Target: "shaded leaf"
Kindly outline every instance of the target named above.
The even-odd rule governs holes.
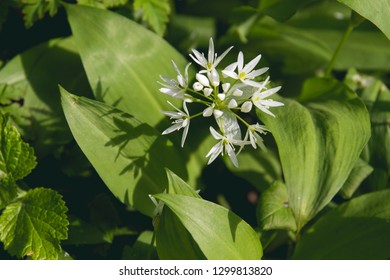
[[[259,6],[260,12],[264,13],[280,21],[284,21],[288,19],[294,15],[298,9],[309,3],[317,1],[318,0],[261,0]]]
[[[168,185],[164,168],[170,168],[185,178],[186,172],[182,163],[182,159],[170,142],[153,128],[131,116],[119,110],[105,104],[85,98],[74,96],[61,89],[63,106],[66,118],[73,134],[80,147],[112,193],[122,202],[135,208],[146,215],[152,215],[154,207],[148,195],[162,192]]]
[[[368,260],[389,259],[390,253],[390,190],[375,192],[360,196],[349,201],[328,212],[305,232],[298,243],[293,256],[294,259],[318,259],[322,260],[331,259],[360,259]]]
[[[305,82],[300,99],[304,105],[290,99],[278,98],[285,106],[275,110],[275,118],[258,111],[258,116],[266,125],[276,140],[289,198],[289,204],[295,216],[298,231],[323,208],[327,205],[343,185],[370,136],[370,124],[367,110],[362,101],[348,88],[337,80],[322,78],[313,78]]]
[[[72,37],[65,39],[55,39],[41,44],[18,55],[8,62],[0,71],[0,112],[9,113],[11,119],[25,139],[32,144],[38,157],[46,155],[71,140],[72,136],[66,122],[61,106],[58,88],[59,83],[71,90],[76,90],[90,96],[91,91]]]
[[[139,236],[135,242],[131,247],[129,246],[125,246],[124,251],[123,249],[122,259],[129,260],[154,260],[158,259],[156,248],[152,243],[154,233],[150,231],[143,231]]]
[[[373,167],[371,166],[365,161],[359,158],[352,170],[348,178],[340,191],[341,195],[345,198],[351,198],[363,181],[365,179],[373,172]]]
[[[389,16],[390,8],[390,1],[388,0],[365,1],[347,0],[337,0],[346,5],[365,18],[369,20],[373,23],[386,35],[389,40],[390,38],[390,20]]]
[[[262,229],[267,230],[281,229],[286,230],[296,231],[296,226],[295,219],[291,210],[289,206],[288,195],[286,187],[282,182],[277,181],[273,184],[262,193],[259,202],[257,210],[257,216]]]
[[[197,198],[187,196],[170,194],[159,194],[154,196],[165,203],[163,214],[166,206],[175,214],[185,228],[190,234],[199,247],[200,250],[207,259],[260,259],[262,256],[262,248],[257,234],[248,224],[229,210],[216,204]]]
[[[66,215],[67,209],[64,202],[59,194],[53,190],[41,188],[37,188],[27,192],[21,199],[7,206],[0,217],[0,239],[4,244],[5,249],[12,255],[15,255],[20,258],[25,256],[29,256],[33,259],[57,259],[60,255],[62,251],[60,241],[67,238],[67,231],[68,221]]]
[[[199,194],[192,188],[182,179],[174,173],[168,169],[165,171],[167,172],[168,182],[168,193],[173,194],[177,194],[184,195],[197,198],[201,198]]]

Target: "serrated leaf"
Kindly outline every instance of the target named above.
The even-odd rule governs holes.
[[[349,201],[328,212],[322,217],[305,232],[297,244],[293,257],[295,259],[316,259],[320,260],[333,259],[337,260],[344,259],[348,260],[353,259],[371,260],[386,259],[390,258],[390,194],[390,190],[382,190],[384,191],[375,192],[360,196]]]
[[[164,209],[162,215],[163,217],[167,206],[179,220],[192,237],[201,251],[207,259],[260,259],[262,256],[262,248],[257,234],[248,224],[228,209],[216,204],[197,198],[187,196],[172,194],[159,194],[154,196],[165,203]],[[192,244],[183,242],[183,249]],[[197,256],[195,249],[194,256]],[[171,232],[175,229],[171,227]],[[169,235],[169,231],[164,234]]]
[[[185,178],[187,174],[183,165],[183,160],[177,150],[173,147],[172,143],[153,128],[126,113],[97,101],[72,95],[61,88],[62,103],[67,121],[76,140],[82,150],[112,193],[121,201],[127,205],[134,207],[144,214],[152,216],[154,206],[148,195],[162,192],[167,185],[167,181],[164,168],[170,168]]]
[[[279,98],[285,105],[274,112],[276,117],[269,116],[258,111],[258,115],[271,132],[275,139],[277,144],[289,198],[289,204],[295,216],[298,231],[322,209],[327,205],[343,185],[370,136],[370,125],[368,112],[362,101],[351,90],[341,83],[333,79],[319,78],[314,78],[306,81],[300,99],[303,104],[289,99]]]
[[[67,238],[67,231],[68,221],[66,215],[67,209],[64,202],[59,194],[53,190],[42,188],[37,188],[27,192],[24,196],[17,201],[8,205],[5,209],[0,217],[0,239],[4,244],[5,249],[12,255],[15,255],[20,258],[25,256],[29,256],[33,259],[57,259],[62,251],[60,241]]]
[[[168,17],[171,11],[169,1],[167,0],[134,0],[134,9],[136,17],[141,17],[143,22],[148,23],[155,32],[161,36],[165,33],[166,27],[168,21]]]
[[[280,229],[287,230],[296,231],[296,224],[293,213],[289,205],[287,189],[285,185],[281,181],[277,181],[274,183],[262,193],[259,202],[257,210],[257,216],[262,229],[265,230],[271,230]]]
[[[57,12],[60,1],[58,0],[21,0],[22,2],[22,11],[24,15],[24,19],[25,25],[27,28],[32,27],[34,23],[38,20],[42,19],[47,12],[48,12],[50,16],[54,16]]]
[[[388,0],[365,1],[347,0],[337,0],[346,5],[365,18],[369,20],[373,23],[386,35],[389,40],[390,38],[390,19],[389,15],[390,9],[390,1]]]
[[[13,178],[12,175],[10,175],[0,179],[0,210],[4,208],[11,201],[17,196],[18,188],[18,187]]]
[[[77,0],[77,3],[81,5],[89,6],[99,8],[110,8],[119,6],[124,5],[129,1],[127,0]]]

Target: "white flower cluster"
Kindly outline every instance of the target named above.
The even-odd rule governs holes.
[[[244,66],[244,53],[239,52],[237,61],[231,64],[221,71],[216,68],[232,47],[219,56],[214,52],[214,44],[211,37],[209,44],[207,59],[204,54],[194,49],[190,57],[203,68],[195,76],[196,80],[191,87],[189,83],[188,70],[191,62],[186,67],[183,75],[172,60],[173,65],[177,74],[177,79],[161,76],[163,82],[159,82],[162,86],[160,92],[183,101],[183,111],[168,102],[176,111],[163,111],[164,114],[171,118],[173,125],[161,134],[167,134],[177,130],[184,129],[181,144],[183,146],[188,133],[190,120],[198,116],[209,117],[213,116],[220,132],[210,126],[210,133],[219,142],[213,146],[207,155],[209,159],[208,164],[212,162],[221,154],[227,154],[235,166],[238,166],[237,155],[245,145],[252,145],[254,149],[258,146],[264,148],[263,141],[261,135],[268,131],[264,125],[257,124],[250,124],[241,117],[239,113],[249,113],[254,106],[271,116],[275,115],[270,111],[271,107],[283,106],[285,104],[267,98],[273,94],[279,91],[281,87],[268,88],[269,76],[261,81],[260,76],[269,69],[266,67],[254,70],[262,55],[256,57]],[[186,104],[193,102],[204,104],[206,108],[201,112],[191,116]],[[246,135],[242,138],[239,121],[246,127]],[[238,152],[235,151],[238,146]]]

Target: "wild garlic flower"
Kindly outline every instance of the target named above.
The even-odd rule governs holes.
[[[276,117],[270,108],[283,106],[283,103],[268,98],[279,91],[281,87],[269,87],[269,77],[261,77],[269,69],[266,67],[255,69],[261,58],[261,54],[257,56],[244,66],[244,56],[242,52],[238,53],[237,61],[222,69],[216,68],[232,47],[228,48],[220,57],[215,52],[212,37],[209,42],[208,57],[193,48],[191,56],[194,62],[203,68],[190,80],[188,74],[189,64],[185,67],[184,76],[173,61],[172,63],[177,75],[176,79],[161,76],[162,82],[160,92],[183,101],[183,111],[168,102],[176,111],[163,111],[172,121],[172,126],[163,131],[164,135],[183,128],[183,132],[181,144],[183,146],[189,130],[190,119],[197,117],[213,117],[218,127],[218,132],[213,126],[209,129],[212,136],[218,141],[211,149],[206,156],[210,165],[219,155],[227,154],[234,165],[238,166],[237,154],[246,146],[250,145],[254,148],[258,147],[265,149],[261,135],[268,133],[266,126],[257,123],[253,124],[248,123],[242,114],[251,112],[254,107],[267,114]],[[204,108],[200,111],[190,116],[187,106],[189,102],[202,104]],[[246,135],[242,137],[241,129],[246,129]]]

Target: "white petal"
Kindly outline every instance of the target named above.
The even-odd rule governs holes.
[[[198,64],[206,68],[207,66],[207,61],[203,54],[202,54],[198,51],[195,49],[193,49],[192,52],[194,53],[195,57],[191,54],[189,56]]]
[[[183,123],[184,129],[181,142],[181,147],[183,147],[188,133],[189,127],[189,119],[187,118]]]
[[[240,51],[238,55],[237,63],[238,71],[238,72],[242,72],[243,68],[244,59],[243,55],[244,54]]]
[[[204,94],[206,97],[210,96],[213,91],[212,89],[207,87],[208,88],[204,88],[204,91],[203,89]]]
[[[226,96],[226,94],[222,93],[218,94],[217,96],[221,101],[225,100]]]
[[[235,108],[238,106],[237,101],[235,99],[231,99],[228,104],[228,108],[230,109]]]
[[[196,76],[196,78],[198,81],[199,82],[204,86],[209,87],[210,85],[209,80],[205,75],[197,73]]]
[[[210,125],[210,129],[209,127],[210,132],[215,139],[220,140],[224,138],[224,136],[223,136],[219,133],[212,127]]]
[[[224,93],[226,93],[230,88],[230,83],[224,83],[223,85],[222,83],[222,88]]]
[[[247,101],[243,103],[241,107],[241,112],[247,113],[251,111],[252,107],[252,103],[251,101]]]
[[[206,156],[207,157],[211,156],[207,164],[209,165],[210,164],[218,157],[218,155],[222,153],[223,149],[222,141],[221,141],[214,145]]]
[[[233,72],[237,66],[237,62],[236,62],[234,63],[233,63],[227,66],[223,71]]]
[[[208,73],[208,77],[211,82],[211,84],[215,87],[219,86],[220,82],[219,74],[218,74],[217,70],[213,69]]]
[[[216,108],[213,112],[215,118],[219,118],[223,115],[223,111],[217,109]]]
[[[242,71],[246,73],[247,73],[251,72],[258,63],[260,61],[261,57],[261,55],[259,55],[253,59],[247,64],[246,65],[243,69]]]
[[[230,48],[229,48],[220,56],[214,61],[214,67],[216,67],[220,62],[233,47],[232,45]]]
[[[246,76],[248,79],[252,79],[263,74],[264,73],[270,68],[267,67],[266,67],[253,71],[246,75]]]
[[[262,92],[260,92],[259,96],[263,99],[264,99],[279,91],[281,88],[281,86],[280,86],[266,90]]]
[[[174,132],[172,131],[180,130],[182,127],[182,123],[177,123],[173,125],[162,132],[162,135],[168,134]]]
[[[212,38],[210,38],[209,42],[208,57],[208,63],[213,63],[214,57],[214,46]]]
[[[223,70],[222,73],[224,76],[225,77],[230,77],[234,79],[238,79],[238,77],[237,73],[236,73],[232,71],[227,70]]]
[[[203,85],[201,83],[197,82],[196,81],[193,85],[193,89],[196,91],[201,91],[203,89]]]
[[[238,165],[238,161],[235,153],[232,147],[228,144],[226,144],[225,147],[226,151],[232,162],[235,167],[236,167],[240,166]]]
[[[239,89],[235,89],[233,92],[233,96],[239,97],[243,95],[243,91]]]
[[[213,109],[214,111],[213,107],[207,107],[203,112],[203,117],[210,117],[213,113]]]
[[[255,103],[254,101],[254,105],[262,111],[274,117],[276,116],[269,110],[259,102],[260,103]]]
[[[268,100],[263,100],[262,99],[261,104],[268,107],[275,107],[284,106],[284,104],[280,102],[275,101],[271,99],[266,99]]]
[[[245,84],[250,85],[250,86],[258,88],[262,86],[262,83],[256,82],[252,80],[248,79],[244,79],[246,80],[240,80]]]

